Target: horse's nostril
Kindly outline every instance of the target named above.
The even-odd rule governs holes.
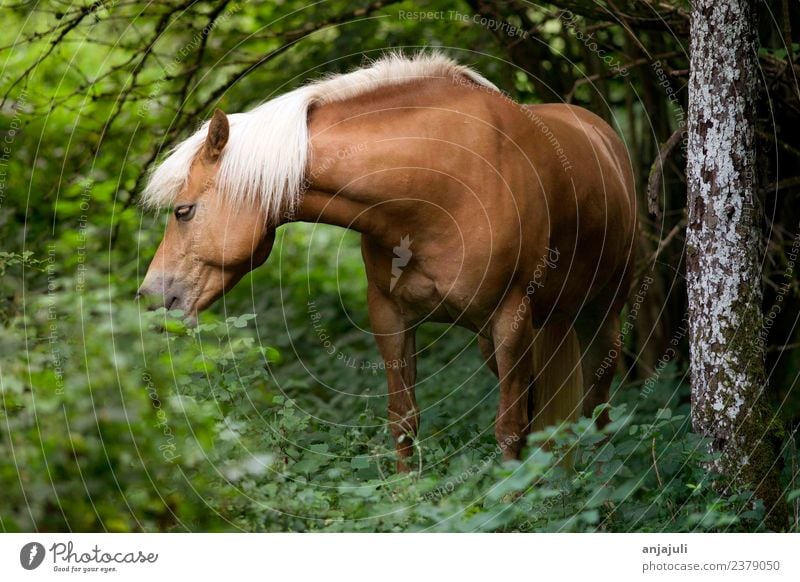
[[[156,310],[163,307],[168,310],[180,308],[184,294],[183,287],[175,282],[175,276],[170,274],[159,272],[149,273],[136,292],[135,297],[139,302],[142,307],[147,307],[148,310]]]

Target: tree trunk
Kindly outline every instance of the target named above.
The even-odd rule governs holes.
[[[689,135],[687,176],[689,215],[687,234],[687,274],[692,382],[692,420],[695,431],[711,438],[713,450],[722,454],[713,467],[739,485],[750,487],[765,504],[769,529],[785,529],[787,516],[779,481],[779,466],[776,452],[780,428],[767,403],[763,345],[759,333],[762,327],[759,229],[762,216],[756,197],[754,144],[757,37],[753,0],[695,0],[691,24],[691,71],[689,89]]]

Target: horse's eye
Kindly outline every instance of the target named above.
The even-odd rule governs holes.
[[[192,219],[195,213],[195,204],[186,204],[178,206],[174,209],[174,214],[177,220],[186,222]]]

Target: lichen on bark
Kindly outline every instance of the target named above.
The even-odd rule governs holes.
[[[757,39],[752,0],[695,0],[691,24],[691,69],[689,92],[687,181],[689,213],[687,232],[687,283],[689,304],[690,356],[692,380],[692,420],[695,431],[711,438],[712,448],[721,455],[713,468],[739,484],[751,487],[768,508],[768,526],[777,530],[785,526],[785,511],[777,472],[775,424],[764,393],[766,380],[761,340],[760,215],[756,195],[754,143]]]

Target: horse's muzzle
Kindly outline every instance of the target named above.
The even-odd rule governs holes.
[[[149,310],[154,310],[164,306],[167,310],[175,309],[185,309],[183,303],[186,295],[183,289],[183,286],[176,282],[174,276],[169,275],[162,273],[148,273],[144,281],[136,293],[135,298],[136,300],[144,303]]]

